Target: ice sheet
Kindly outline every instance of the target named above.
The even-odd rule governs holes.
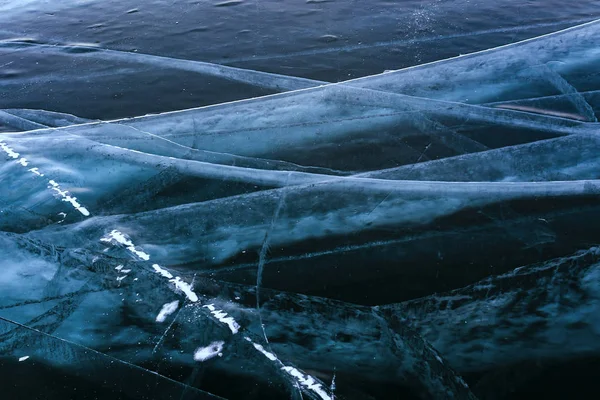
[[[459,373],[479,373],[542,357],[557,362],[583,355],[598,356],[595,289],[600,186],[596,74],[598,21],[529,41],[430,64],[333,84],[205,63],[77,46],[73,48],[26,43],[2,43],[35,59],[40,48],[59,58],[75,50],[99,80],[134,75],[137,68],[178,69],[267,91],[290,91],[149,116],[97,121],[68,114],[8,106],[0,112],[0,122],[22,132],[0,132],[0,266],[0,358],[20,365],[52,370],[93,383],[107,379],[126,392],[153,376],[156,389],[193,398],[242,398],[252,390],[265,398],[321,399],[378,397],[382,386],[421,398],[475,398]],[[113,62],[133,67],[110,76],[101,72]],[[131,379],[115,378],[107,363]]]

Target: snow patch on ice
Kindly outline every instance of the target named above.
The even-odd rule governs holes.
[[[196,361],[203,362],[213,358],[217,356],[221,357],[224,344],[224,341],[216,341],[205,347],[201,347],[196,350],[194,354],[194,360]]]
[[[168,303],[164,304],[156,318],[156,322],[160,322],[161,323],[165,321],[167,317],[175,312],[179,306],[179,302],[180,301],[176,300],[175,301]]]

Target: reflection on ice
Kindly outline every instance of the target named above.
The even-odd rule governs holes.
[[[163,68],[175,68],[282,93],[162,114],[109,121],[94,121],[67,114],[26,109],[0,109],[0,122],[14,131],[0,133],[0,241],[2,253],[0,285],[0,360],[31,365],[33,374],[48,368],[93,384],[108,381],[114,390],[131,393],[140,385],[153,396],[163,393],[180,398],[244,398],[251,390],[255,398],[385,398],[384,389],[415,398],[472,398],[499,391],[492,378],[504,368],[540,360],[557,364],[578,357],[599,357],[597,322],[597,249],[600,185],[597,78],[598,49],[595,44],[600,22],[594,22],[550,35],[457,58],[335,84],[183,60],[100,49],[78,49],[21,42],[0,43],[27,53],[46,49],[50,58],[75,50],[80,59],[143,64]],[[460,374],[472,379],[473,393]]]

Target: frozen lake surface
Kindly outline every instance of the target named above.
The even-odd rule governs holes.
[[[600,124],[600,23],[599,2],[486,0],[374,2],[312,0],[276,1],[64,1],[23,0],[0,3],[0,388],[11,398],[42,399],[447,399],[524,399],[540,393],[547,398],[587,398],[600,368]]]

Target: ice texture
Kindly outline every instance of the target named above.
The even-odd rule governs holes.
[[[0,109],[0,123],[11,131],[0,134],[0,361],[56,371],[139,396],[170,396],[174,398],[243,398],[251,391],[262,398],[333,399],[378,398],[377,386],[420,398],[470,399],[498,392],[493,377],[507,367],[541,360],[556,363],[580,357],[599,357],[599,261],[600,173],[598,48],[599,20],[549,35],[446,60],[337,83],[331,83],[188,60],[90,47],[2,41],[0,47],[58,58],[76,52],[100,75],[103,63],[181,70],[270,92],[266,95],[165,113],[110,120],[98,120],[52,111],[17,108]],[[484,374],[472,391],[460,374]]]

